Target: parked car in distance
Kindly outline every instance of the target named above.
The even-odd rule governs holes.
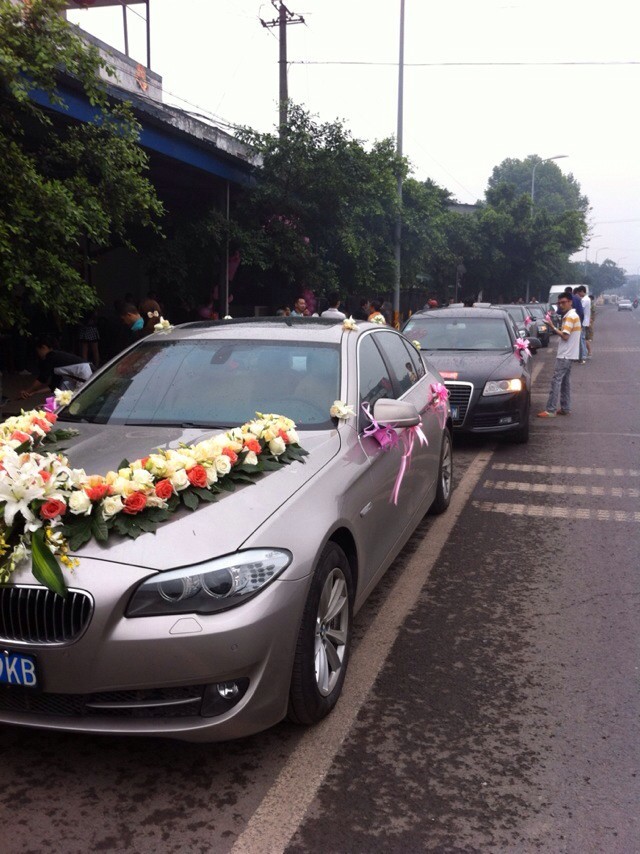
[[[153,533],[130,540],[114,536],[105,543],[91,541],[80,549],[67,600],[42,588],[24,563],[0,589],[0,649],[27,663],[38,684],[0,684],[0,723],[58,731],[174,737],[190,741],[219,741],[259,732],[288,716],[295,722],[311,725],[326,716],[339,700],[349,660],[355,615],[427,511],[444,513],[450,502],[453,466],[450,410],[429,406],[439,375],[399,331],[362,321],[349,331],[338,320],[283,317],[187,324],[143,339],[98,371],[59,414],[58,426],[78,429],[79,435],[65,444],[70,463],[92,474],[118,470],[121,459],[141,460],[154,449],[192,445],[252,420],[256,412],[277,413],[296,420],[300,445],[308,452],[304,464],[293,462],[190,512],[180,508]],[[416,441],[395,503],[391,501],[410,429],[420,426],[429,444]],[[381,426],[388,425],[401,441],[386,451],[366,430],[370,425],[363,403]],[[340,421],[329,413],[335,401],[350,405],[356,414]]]
[[[633,306],[631,300],[626,299],[622,299],[618,301],[618,311],[622,311],[626,310],[633,311]]]
[[[497,305],[492,305],[491,308],[503,310],[509,313],[517,327],[519,336],[525,338],[530,335],[534,336],[535,332],[533,319],[525,306],[521,304],[501,304]]]
[[[449,391],[454,432],[483,434],[488,433],[501,434],[517,442],[528,442],[531,398],[531,373],[530,360],[516,354],[516,340],[520,335],[507,310],[501,311],[494,308],[447,308],[428,312],[416,312],[404,325],[403,331],[406,336],[419,342],[427,365],[432,365],[442,376]],[[532,351],[541,346],[538,339],[532,337],[529,341]]]
[[[540,340],[542,347],[548,347],[550,338],[550,329],[546,317],[547,309],[539,304],[528,304],[525,308],[533,320],[534,326],[530,328],[530,334],[532,334]]]

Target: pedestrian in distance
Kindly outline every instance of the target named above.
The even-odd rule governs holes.
[[[365,298],[360,300],[359,306],[356,310],[353,315],[355,320],[367,320],[370,313],[369,300]]]
[[[329,306],[326,310],[322,312],[320,316],[324,318],[332,318],[338,320],[344,320],[346,316],[340,309],[340,297],[338,293],[333,292],[328,295],[328,300]]]
[[[99,343],[100,337],[98,327],[98,319],[96,309],[92,309],[85,314],[78,328],[78,338],[80,345],[81,356],[83,361],[89,361],[89,350],[91,353],[91,361],[96,368],[100,365]]]
[[[581,323],[582,324],[584,316],[582,301],[574,292],[571,286],[567,286],[565,289],[565,292],[568,296],[572,304],[573,308],[577,313]]]
[[[586,287],[581,285],[574,288],[574,294],[580,298],[583,310],[583,315],[580,346],[580,363],[585,364],[587,358],[591,358],[591,340],[590,336],[591,314],[591,302],[586,293]]]
[[[309,311],[307,307],[306,299],[303,297],[298,297],[295,301],[293,311],[291,312],[291,316],[296,317],[304,317],[309,316]]]
[[[580,347],[581,324],[577,312],[572,308],[571,294],[563,293],[558,296],[558,311],[563,319],[560,328],[550,324],[552,331],[560,337],[554,372],[547,402],[546,409],[538,413],[538,417],[545,418],[553,418],[557,414],[567,416],[571,413],[570,378],[572,363],[579,359]]]
[[[382,301],[373,298],[369,303],[370,314],[367,318],[369,322],[373,322],[382,325],[386,325],[386,321],[384,315],[381,313]]]
[[[153,334],[155,325],[160,321],[162,314],[162,310],[160,305],[155,299],[147,298],[140,303],[139,312],[143,320],[143,330],[145,335]]]
[[[128,343],[139,340],[148,334],[144,328],[144,320],[135,304],[124,302],[120,308],[120,318],[122,322],[129,329]]]
[[[57,349],[57,342],[50,336],[42,336],[36,340],[35,347],[40,364],[37,377],[28,388],[23,390],[20,395],[23,400],[32,395],[46,389],[53,391],[63,386],[63,377],[56,373],[56,369],[84,364],[83,359],[77,355]]]

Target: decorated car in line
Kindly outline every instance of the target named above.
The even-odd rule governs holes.
[[[195,741],[225,740],[266,729],[286,716],[304,725],[320,721],[338,702],[348,664],[354,616],[428,509],[441,513],[449,506],[452,484],[451,412],[445,387],[411,342],[395,330],[364,322],[279,318],[164,326],[103,367],[78,393],[49,401],[46,410],[27,412],[0,425],[0,721],[8,724],[97,733],[166,736]]]
[[[417,313],[406,322],[403,331],[410,339],[416,339],[426,360],[438,370],[449,393],[453,428],[455,432],[501,434],[515,442],[528,442],[531,399],[531,353],[541,345],[538,339],[520,336],[509,313],[495,308],[447,308]]]

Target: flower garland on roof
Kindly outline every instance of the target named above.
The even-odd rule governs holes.
[[[62,452],[46,452],[46,444],[68,439],[78,431],[52,430],[57,418],[53,411],[34,410],[9,419],[0,425],[0,583],[6,583],[19,564],[31,557],[33,576],[46,587],[64,597],[68,591],[60,565],[72,570],[79,562],[71,554],[92,539],[105,543],[113,533],[134,538],[145,532],[153,532],[181,506],[193,511],[202,503],[214,502],[221,493],[234,491],[236,485],[253,482],[257,477],[295,461],[302,462],[307,453],[299,444],[295,422],[280,415],[256,413],[255,420],[191,446],[181,445],[176,449],[158,449],[141,459],[131,462],[123,460],[117,470],[103,475],[87,475],[84,469],[73,469]]]

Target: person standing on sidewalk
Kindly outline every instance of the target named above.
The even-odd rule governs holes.
[[[551,330],[561,338],[558,345],[557,356],[548,399],[546,409],[538,413],[538,417],[545,418],[553,418],[556,414],[569,415],[571,410],[570,389],[570,376],[572,363],[579,360],[580,352],[581,324],[577,312],[573,309],[571,295],[564,293],[558,297],[558,310],[562,317],[562,323],[561,328],[551,325]],[[561,406],[558,410],[558,401]]]
[[[581,363],[585,363],[586,359],[591,357],[591,332],[590,328],[591,322],[591,301],[586,292],[586,288],[583,284],[574,289],[574,293],[580,298],[583,310],[583,315],[581,336],[580,349],[580,359]]]

